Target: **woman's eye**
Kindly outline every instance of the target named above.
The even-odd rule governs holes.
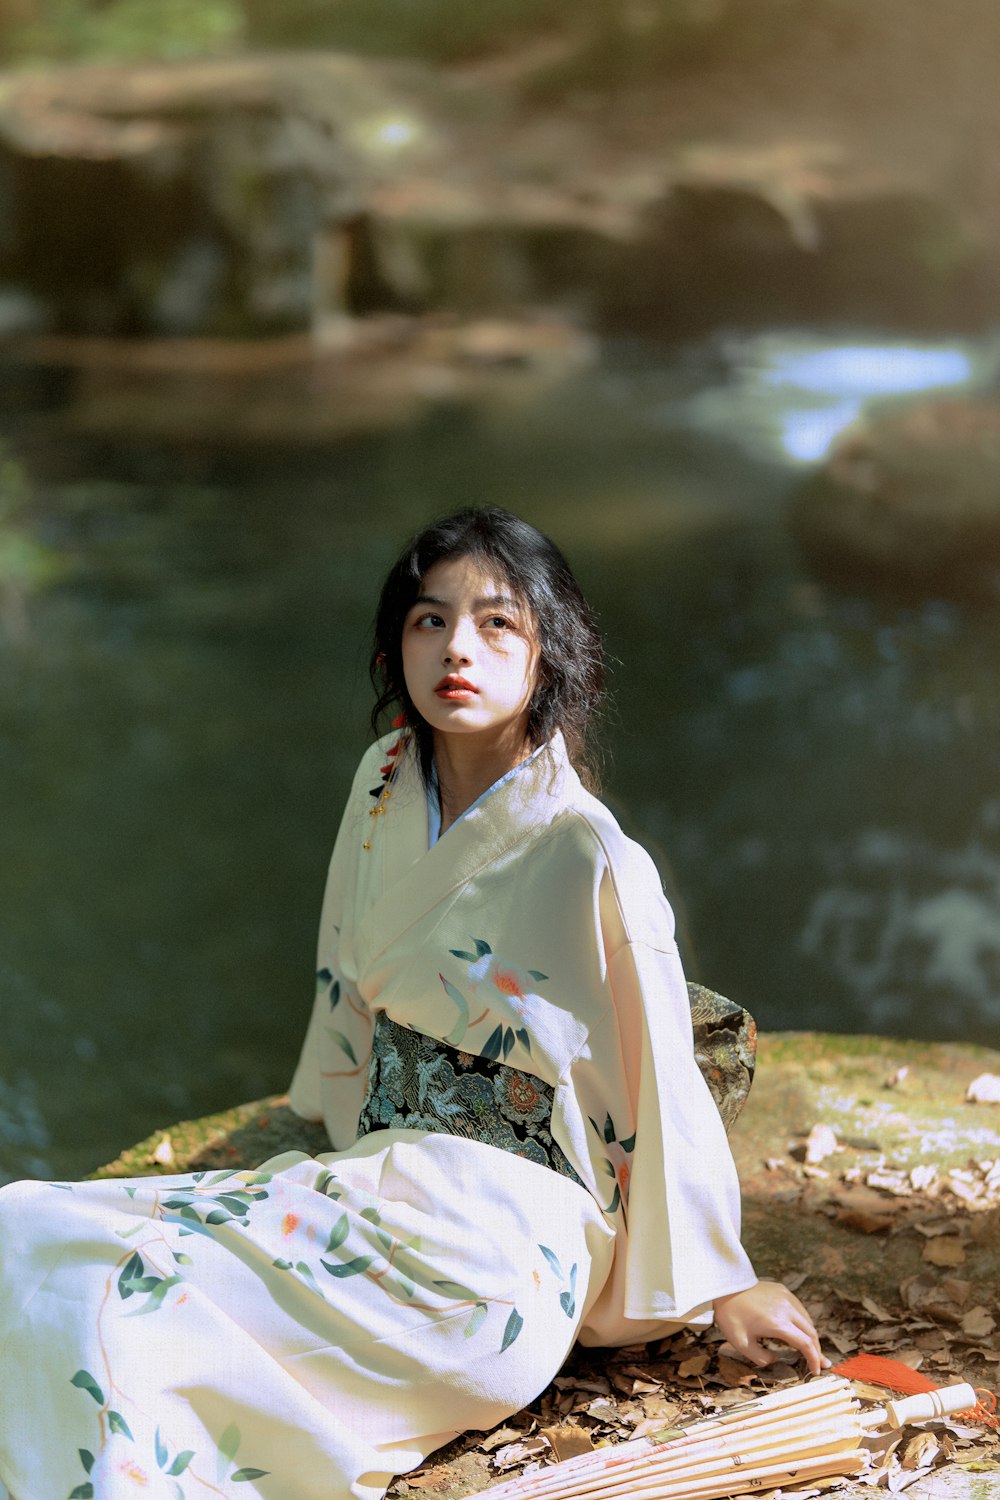
[[[489,618],[487,623],[490,628],[497,629],[515,629],[512,621],[505,617],[497,615]]]
[[[440,627],[444,625],[444,620],[440,615],[429,613],[417,618],[414,622],[415,627],[423,629]]]

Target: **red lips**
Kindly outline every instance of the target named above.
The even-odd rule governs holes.
[[[447,696],[451,694],[466,693],[478,694],[478,689],[464,678],[456,674],[448,674],[438,682],[434,690],[436,694]]]

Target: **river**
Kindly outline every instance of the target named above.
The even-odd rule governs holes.
[[[598,610],[612,660],[613,710],[606,729],[606,794],[631,831],[651,846],[676,901],[689,974],[747,1004],[764,1028],[820,1028],[997,1043],[1000,1018],[1000,607],[936,599],[903,602],[825,588],[805,571],[784,524],[789,492],[835,431],[871,399],[937,386],[976,387],[996,381],[996,344],[911,343],[823,333],[714,338],[680,350],[610,344],[597,365],[533,402],[473,413],[450,410],[395,432],[266,462],[234,446],[214,472],[193,471],[182,446],[148,455],[108,451],[82,471],[29,479],[31,536],[66,565],[62,579],[8,612],[0,640],[0,1178],[83,1174],[156,1127],[286,1087],[311,1001],[314,929],[338,811],[367,731],[366,633],[378,584],[402,537],[429,517],[470,502],[503,503],[551,532],[567,551]],[[0,410],[0,439],[17,459],[18,423]]]

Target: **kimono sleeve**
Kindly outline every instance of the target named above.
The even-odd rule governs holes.
[[[574,1091],[585,1118],[591,1163],[603,1206],[617,1229],[612,1274],[590,1316],[583,1342],[616,1343],[651,1337],[669,1325],[709,1322],[714,1298],[750,1287],[758,1280],[740,1241],[740,1189],[722,1120],[695,1060],[688,992],[670,928],[657,934],[661,947],[627,935],[607,960],[606,983],[613,1010],[574,1064]]]
[[[368,789],[373,773],[368,755],[359,768],[337,836],[326,883],[317,944],[317,989],[307,1032],[289,1092],[289,1102],[295,1113],[312,1120],[323,1120],[335,1148],[342,1149],[354,1142],[366,1087],[374,1020],[351,980],[349,963],[350,935],[346,928],[352,906],[349,887],[355,878],[354,861],[362,838],[358,831],[368,800]]]

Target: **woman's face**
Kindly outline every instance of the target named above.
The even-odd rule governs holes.
[[[535,685],[539,655],[533,621],[512,594],[508,585],[469,556],[438,562],[425,575],[418,598],[408,613],[403,627],[402,656],[406,687],[416,708],[437,735],[484,735],[520,753],[525,744],[529,702]]]

